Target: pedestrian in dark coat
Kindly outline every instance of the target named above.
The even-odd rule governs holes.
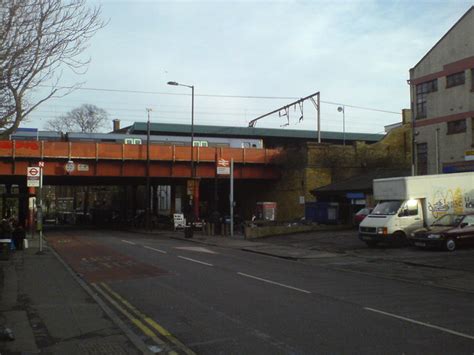
[[[16,249],[19,250],[23,250],[24,248],[24,240],[26,237],[26,233],[23,227],[19,224],[18,223],[12,233],[13,237],[13,241]]]

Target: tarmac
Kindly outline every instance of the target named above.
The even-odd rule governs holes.
[[[14,252],[9,260],[0,261],[0,354],[130,354],[151,353],[144,343],[131,331],[120,320],[83,280],[74,273],[51,248],[45,245],[42,253],[38,254],[39,249],[38,240],[29,239],[29,249]],[[474,265],[473,250],[461,251],[453,258],[451,253],[440,254],[414,253],[407,251],[393,252],[382,249],[374,254],[371,250],[364,248],[360,252],[350,251],[341,252],[336,249],[319,250],[315,248],[282,245],[281,238],[266,238],[262,240],[246,240],[240,235],[236,235],[232,238],[219,236],[206,236],[198,232],[191,238],[185,238],[184,232],[150,232],[135,230],[136,233],[150,237],[170,238],[219,247],[235,249],[352,272],[367,273],[377,277],[386,277],[466,292],[474,293]],[[12,331],[15,340],[7,340],[6,336],[1,337],[1,330],[7,328]],[[297,240],[299,236],[290,236]]]

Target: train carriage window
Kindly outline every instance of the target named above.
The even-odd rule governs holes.
[[[125,144],[142,144],[142,140],[138,138],[125,138],[124,143]]]
[[[196,147],[208,147],[208,142],[206,141],[201,141],[197,140],[199,141],[193,141],[193,146]]]
[[[252,144],[253,149],[254,148],[257,148],[257,144]]]

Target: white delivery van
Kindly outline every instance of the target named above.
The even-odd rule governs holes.
[[[373,181],[374,198],[378,203],[371,213],[361,223],[359,227],[359,238],[370,246],[374,246],[380,242],[405,241],[407,236],[414,230],[430,225],[435,219],[447,213],[457,213],[474,212],[474,172],[464,173],[417,176],[377,179]]]

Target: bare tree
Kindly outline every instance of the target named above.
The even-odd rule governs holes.
[[[65,115],[49,120],[46,124],[46,128],[54,131],[71,132],[86,132],[90,133],[98,131],[105,126],[108,121],[108,115],[106,111],[94,105],[86,104],[74,109]]]
[[[52,97],[64,95],[77,88],[77,84],[65,90],[60,88],[58,84],[63,68],[68,68],[77,73],[84,73],[90,60],[79,58],[85,49],[90,39],[105,24],[99,19],[100,7],[88,8],[83,0],[0,0],[0,101],[0,128],[4,129],[2,135],[6,136],[18,128],[21,121],[30,113],[41,104]],[[52,82],[47,93],[43,96],[33,100],[30,94],[40,86],[45,86]]]

